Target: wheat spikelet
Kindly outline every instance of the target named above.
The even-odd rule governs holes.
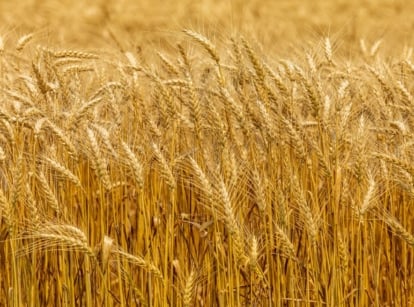
[[[152,263],[139,256],[133,255],[124,251],[119,248],[112,248],[112,254],[119,256],[123,259],[132,264],[142,268],[144,269],[158,278],[163,279],[163,277],[161,271]]]
[[[342,235],[339,233],[338,234],[338,249],[340,264],[339,266],[340,268],[344,273],[345,277],[347,276],[349,264],[349,259],[347,247],[345,242],[343,239]]]
[[[346,91],[349,87],[349,81],[347,80],[343,80],[338,88],[337,92],[338,96],[339,99],[343,99],[345,97]]]
[[[405,105],[409,105],[411,106],[413,99],[412,95],[411,94],[401,81],[397,80],[399,81],[396,81],[396,87],[402,98],[402,100]]]
[[[332,64],[333,63],[332,58],[332,47],[331,42],[329,38],[330,37],[326,37],[324,41],[324,53],[325,57],[328,62],[328,63]]]
[[[292,122],[286,118],[282,116],[281,115],[281,120],[283,124],[284,124],[288,131],[287,132],[288,135],[291,140],[291,146],[298,156],[302,161],[307,161],[309,160],[306,153],[306,147],[302,137],[299,131],[296,130]]]
[[[192,302],[193,302],[195,295],[197,276],[196,272],[193,268],[190,273],[186,280],[184,287],[183,294],[183,306],[188,307],[193,306]]]
[[[243,56],[238,43],[234,37],[231,38],[231,43],[232,43],[234,58],[235,56],[234,62],[238,64],[236,67],[237,67],[239,74],[237,77],[239,78],[236,80],[239,85],[243,85],[245,83],[246,79],[246,74],[245,69],[243,63]]]
[[[261,100],[257,99],[256,102],[259,112],[261,116],[261,122],[263,122],[266,130],[266,134],[269,136],[270,140],[272,140],[276,138],[273,122],[271,117],[265,105]]]
[[[221,201],[222,206],[223,206],[225,225],[231,236],[234,250],[233,252],[236,262],[243,265],[248,263],[248,257],[245,252],[244,242],[240,228],[235,215],[233,209],[227,189],[222,179],[218,179],[218,190]]]
[[[109,191],[111,186],[111,182],[106,162],[102,156],[100,151],[99,146],[94,133],[90,128],[87,128],[87,134],[89,141],[92,150],[93,162],[96,168],[95,170],[104,187],[107,191]]]
[[[0,129],[6,132],[5,136],[6,136],[10,144],[13,145],[15,144],[15,133],[13,127],[10,122],[10,121],[4,118],[1,118],[0,122],[1,126],[5,129]]]
[[[78,125],[80,120],[86,116],[89,111],[90,110],[99,104],[103,99],[103,97],[97,97],[84,104],[70,115],[70,122],[69,127],[70,127],[74,125]]]
[[[293,189],[294,193],[295,200],[299,210],[300,210],[300,216],[302,217],[304,225],[305,225],[309,235],[311,244],[314,245],[317,241],[319,229],[318,222],[317,218],[314,215],[308,202],[306,201],[305,196],[297,178],[296,175],[293,175],[292,180]]]
[[[89,101],[92,101],[99,97],[105,93],[111,93],[113,90],[118,89],[122,90],[124,89],[124,85],[123,85],[119,82],[107,82],[99,88],[93,93],[89,99]]]
[[[324,155],[321,150],[319,145],[314,143],[316,142],[314,141],[308,141],[312,144],[309,146],[311,146],[316,154],[318,161],[318,163],[323,175],[324,176],[328,177],[331,176],[331,170],[326,160]]]
[[[414,74],[414,64],[408,59],[407,59],[403,61],[403,64],[407,66],[406,67],[410,70],[408,71],[412,74]]]
[[[407,229],[398,221],[396,217],[387,212],[383,212],[380,216],[389,227],[391,228],[394,233],[408,243],[409,245],[414,247],[414,235],[407,231]]]
[[[242,37],[241,39],[244,49],[246,52],[254,68],[258,78],[259,81],[260,79],[260,82],[263,82],[265,78],[265,72],[263,66],[261,62],[257,57],[255,53],[247,41]]]
[[[75,226],[67,224],[52,224],[49,222],[44,222],[42,226],[31,229],[29,228],[26,229],[27,234],[22,235],[21,239],[31,239],[28,243],[27,248],[19,252],[20,255],[26,254],[36,250],[43,251],[52,250],[75,251],[80,251],[94,260],[95,255],[88,243],[87,238],[84,232]]]
[[[42,132],[43,125],[48,119],[46,117],[42,117],[37,120],[33,128],[33,132],[36,138],[39,137],[41,130]]]
[[[138,62],[136,58],[135,57],[132,52],[127,51],[125,52],[124,53],[124,54],[131,66],[136,69],[138,68]]]
[[[404,121],[400,120],[395,120],[397,121],[392,121],[389,123],[391,127],[396,128],[397,128],[399,133],[400,133],[404,136],[408,135],[409,133],[409,128],[407,124]]]
[[[368,57],[368,50],[364,39],[360,39],[359,42],[359,44],[360,50],[364,57]]]
[[[265,211],[267,206],[266,197],[266,185],[263,181],[259,173],[255,168],[252,172],[252,176],[251,176],[254,189],[255,198],[257,203],[258,208],[263,214]]]
[[[4,92],[9,96],[14,99],[23,103],[26,105],[34,106],[33,105],[33,103],[30,98],[25,95],[22,93],[12,90],[8,89],[4,89]],[[9,117],[8,115],[6,119],[10,120],[10,115]]]
[[[41,224],[40,210],[38,210],[37,202],[36,201],[30,187],[29,183],[26,183],[25,187],[26,189],[25,194],[26,192],[27,207],[28,207],[30,211],[30,215],[31,219],[30,220],[30,224],[35,228],[39,227]]]
[[[161,175],[164,179],[171,190],[175,190],[176,188],[176,184],[174,176],[172,170],[164,156],[156,143],[152,143],[152,148],[154,152],[156,161],[159,163]]]
[[[182,61],[181,63],[180,61],[180,66],[181,70],[184,75],[187,75],[191,73],[191,67],[190,60],[188,57],[187,53],[184,48],[181,44],[177,44],[177,47],[179,51]]]
[[[82,59],[72,58],[56,58],[58,59],[54,59],[53,63],[54,67],[59,68],[65,67],[67,65],[71,66],[72,65],[79,65],[82,63]],[[58,69],[55,70],[58,71]]]
[[[270,76],[272,80],[275,84],[277,88],[280,92],[282,96],[283,97],[287,97],[289,96],[289,92],[288,88],[285,84],[280,76],[276,74],[273,70],[267,63],[263,63],[265,69]]]
[[[191,157],[189,157],[189,160],[191,164],[193,170],[196,176],[196,177],[200,183],[200,187],[202,190],[206,195],[205,199],[208,200],[214,200],[214,189],[210,181],[205,173],[200,167],[198,163]]]
[[[111,141],[111,137],[110,132],[106,128],[101,125],[97,124],[92,124],[92,126],[98,133],[103,143],[103,144],[113,157],[117,158],[119,156],[115,149],[114,148]]]
[[[69,58],[88,59],[97,59],[99,58],[98,55],[91,53],[73,50],[64,50],[60,51],[44,50],[56,58]]]
[[[78,177],[71,171],[66,167],[57,161],[45,156],[44,155],[42,159],[47,163],[48,167],[49,166],[54,170],[74,184],[76,186],[80,188],[82,187],[81,183]]]
[[[37,108],[35,107],[30,107],[26,109],[21,113],[21,118],[17,120],[22,123],[23,123],[31,121],[31,119],[36,117],[38,116],[42,116],[43,114],[43,112]]]
[[[278,224],[279,223],[274,223],[275,234],[275,238],[277,246],[281,253],[283,255],[291,259],[296,259],[296,254],[295,249],[293,243],[286,233]]]
[[[375,43],[373,43],[370,49],[369,54],[371,57],[375,57],[375,56],[377,53],[383,41],[382,39],[378,39]]]
[[[198,138],[201,139],[201,129],[202,131],[204,125],[203,122],[203,118],[201,112],[201,105],[200,101],[197,96],[195,88],[191,78],[189,80],[189,86],[191,101],[191,108],[195,126],[195,132]]]
[[[24,173],[25,165],[24,160],[22,155],[21,154],[18,158],[17,162],[12,168],[12,174],[13,182],[11,190],[10,198],[9,198],[12,211],[12,212],[16,212],[17,208],[18,205],[23,198],[24,194],[24,188],[25,176],[24,178],[25,171]]]
[[[16,47],[17,52],[18,51],[21,52],[26,45],[31,41],[34,35],[33,33],[31,33],[21,36],[17,42]]]
[[[173,118],[176,116],[177,112],[177,107],[175,102],[169,89],[165,86],[161,80],[157,75],[148,72],[148,76],[155,81],[158,86],[157,88],[159,92],[163,98],[163,102],[165,103],[169,113],[169,115]]]
[[[122,147],[127,157],[128,165],[132,171],[134,176],[134,179],[140,190],[141,189],[142,189],[144,184],[143,173],[143,168],[141,164],[135,155],[130,148],[125,142],[121,142]]]
[[[46,200],[48,204],[56,213],[59,216],[61,212],[60,206],[58,201],[54,193],[49,185],[47,180],[45,176],[42,172],[39,172],[37,176],[36,176],[40,185],[40,189]]]
[[[187,81],[179,79],[168,79],[170,80],[166,80],[162,81],[163,84],[169,86],[175,86],[183,88],[188,88],[190,86],[189,81]]]
[[[414,176],[414,166],[410,163],[409,163],[397,158],[385,153],[373,152],[372,155],[394,165],[408,172],[413,176]]]
[[[376,184],[375,180],[372,175],[369,175],[369,183],[367,191],[364,197],[361,205],[357,210],[356,214],[358,218],[359,221],[362,222],[364,217],[367,212],[375,206],[374,197],[376,189]]]
[[[226,88],[222,87],[220,87],[220,91],[227,107],[229,108],[236,118],[241,127],[245,130],[249,130],[248,129],[243,111],[239,103],[234,100]]]
[[[89,65],[73,64],[75,65],[66,66],[62,69],[62,73],[64,77],[68,76],[85,72],[92,72],[94,71],[94,67]],[[61,81],[60,83],[62,83]]]
[[[322,108],[320,95],[316,87],[317,86],[314,86],[315,82],[311,82],[307,79],[302,70],[298,67],[296,67],[296,71],[305,88],[306,93],[311,103],[314,118],[319,119],[320,117],[320,111]]]
[[[7,157],[2,146],[0,146],[0,162],[1,162],[5,161]]]
[[[16,224],[15,217],[15,211],[8,200],[4,194],[2,189],[0,189],[0,208],[1,216],[5,221],[6,226],[11,237],[14,237]]]
[[[174,67],[176,66],[172,64],[171,61],[166,58],[167,57],[162,54],[163,53],[157,52],[157,54],[162,61],[167,70],[169,74],[174,75],[179,75],[179,71],[178,68]]]
[[[35,63],[32,63],[32,69],[34,73],[36,79],[37,85],[40,91],[43,95],[46,95],[50,89],[50,88],[48,85],[47,81],[42,75],[39,68],[38,67]]]
[[[255,271],[258,265],[258,258],[259,254],[258,247],[258,242],[256,236],[253,235],[251,239],[251,243],[249,255],[249,266],[252,271]]]
[[[315,62],[315,60],[312,54],[308,52],[305,53],[305,54],[308,65],[310,69],[310,71],[313,75],[315,74],[317,70],[317,66]]]
[[[328,127],[330,122],[330,115],[331,111],[332,103],[331,97],[329,95],[325,95],[323,106],[322,118],[324,126],[327,127]]]
[[[378,82],[379,83],[380,83],[382,89],[387,96],[388,98],[392,99],[394,96],[391,88],[387,83],[386,79],[374,68],[369,66],[368,69],[374,76]]]
[[[218,65],[220,65],[220,59],[217,52],[215,47],[207,38],[200,34],[186,29],[182,31],[184,32],[184,33],[191,37],[203,46],[206,51],[208,52],[211,57],[217,64]]]
[[[72,142],[69,137],[67,137],[63,130],[56,125],[48,119],[45,122],[51,130],[51,131],[59,140],[66,148],[68,152],[70,157],[76,161],[77,161],[78,157],[77,149],[76,148]]]
[[[179,49],[183,59],[186,66],[186,71],[184,72],[187,80],[187,88],[190,94],[190,103],[191,111],[194,121],[194,125],[196,136],[201,140],[201,131],[200,131],[203,127],[201,112],[201,105],[199,100],[197,96],[196,90],[194,86],[193,79],[191,73],[191,69],[189,61],[185,51],[180,44]]]

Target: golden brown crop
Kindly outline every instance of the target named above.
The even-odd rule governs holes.
[[[407,2],[379,0],[377,6],[369,1],[231,1],[231,5],[220,1],[174,1],[175,6],[161,1],[50,1],[21,1],[12,8],[5,0],[0,5],[0,85],[0,306],[409,306],[414,304],[414,166],[414,126],[412,37],[403,21],[412,5]],[[380,30],[369,35],[379,18],[383,19]],[[200,19],[206,29],[195,26]],[[28,13],[37,10],[30,22]]]

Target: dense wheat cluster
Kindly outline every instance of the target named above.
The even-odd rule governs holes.
[[[414,304],[414,99],[414,62],[407,27],[402,20],[393,27],[402,31],[374,38],[365,36],[379,18],[386,16],[390,22],[404,16],[404,1],[383,1],[381,8],[368,1],[362,4],[334,1],[325,7],[319,0],[315,9],[322,17],[310,14],[315,7],[294,1],[270,7],[291,13],[293,24],[283,19],[279,24],[263,11],[265,1],[234,1],[230,7],[211,0],[184,8],[187,3],[178,1],[175,24],[168,27],[168,18],[153,19],[157,11],[165,15],[172,7],[142,2],[144,16],[133,17],[134,1],[106,2],[93,1],[89,5],[76,0],[71,9],[62,2],[23,1],[14,10],[5,2],[1,4],[4,23],[0,30],[0,306],[409,306]],[[353,21],[342,23],[347,18],[339,12],[337,22],[328,16],[340,10],[356,11]],[[307,27],[313,32],[309,40],[296,35]],[[38,10],[32,21],[20,17]],[[64,17],[74,25],[57,22]],[[213,27],[226,29],[220,35]],[[234,16],[226,21],[225,13]],[[203,31],[200,23],[210,30]]]

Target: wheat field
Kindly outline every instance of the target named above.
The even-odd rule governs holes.
[[[403,0],[353,1],[241,1],[131,1],[37,1],[0,1],[0,306],[414,306],[414,75],[412,2]]]

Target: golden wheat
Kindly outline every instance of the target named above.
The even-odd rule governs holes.
[[[413,4],[378,0],[379,6],[350,0],[345,7],[336,1],[308,3],[271,1],[227,4],[207,0],[202,5],[141,1],[139,6],[128,0],[120,6],[113,1],[97,4],[74,1],[71,7],[49,0],[35,5],[26,0],[14,3],[0,2],[0,19],[3,23],[0,44],[0,259],[0,306],[261,306],[409,306],[413,304],[414,230],[412,208],[414,200],[413,98],[411,33],[402,20],[408,18]],[[202,31],[197,29],[198,19],[190,17],[205,10]],[[390,29],[382,29],[375,16],[382,16]],[[165,12],[178,19],[172,23],[170,17],[150,19]],[[358,11],[358,18],[349,23],[349,10]],[[174,24],[181,24],[187,29],[174,32]],[[26,18],[34,10],[37,18]],[[335,12],[333,22],[326,18]]]

